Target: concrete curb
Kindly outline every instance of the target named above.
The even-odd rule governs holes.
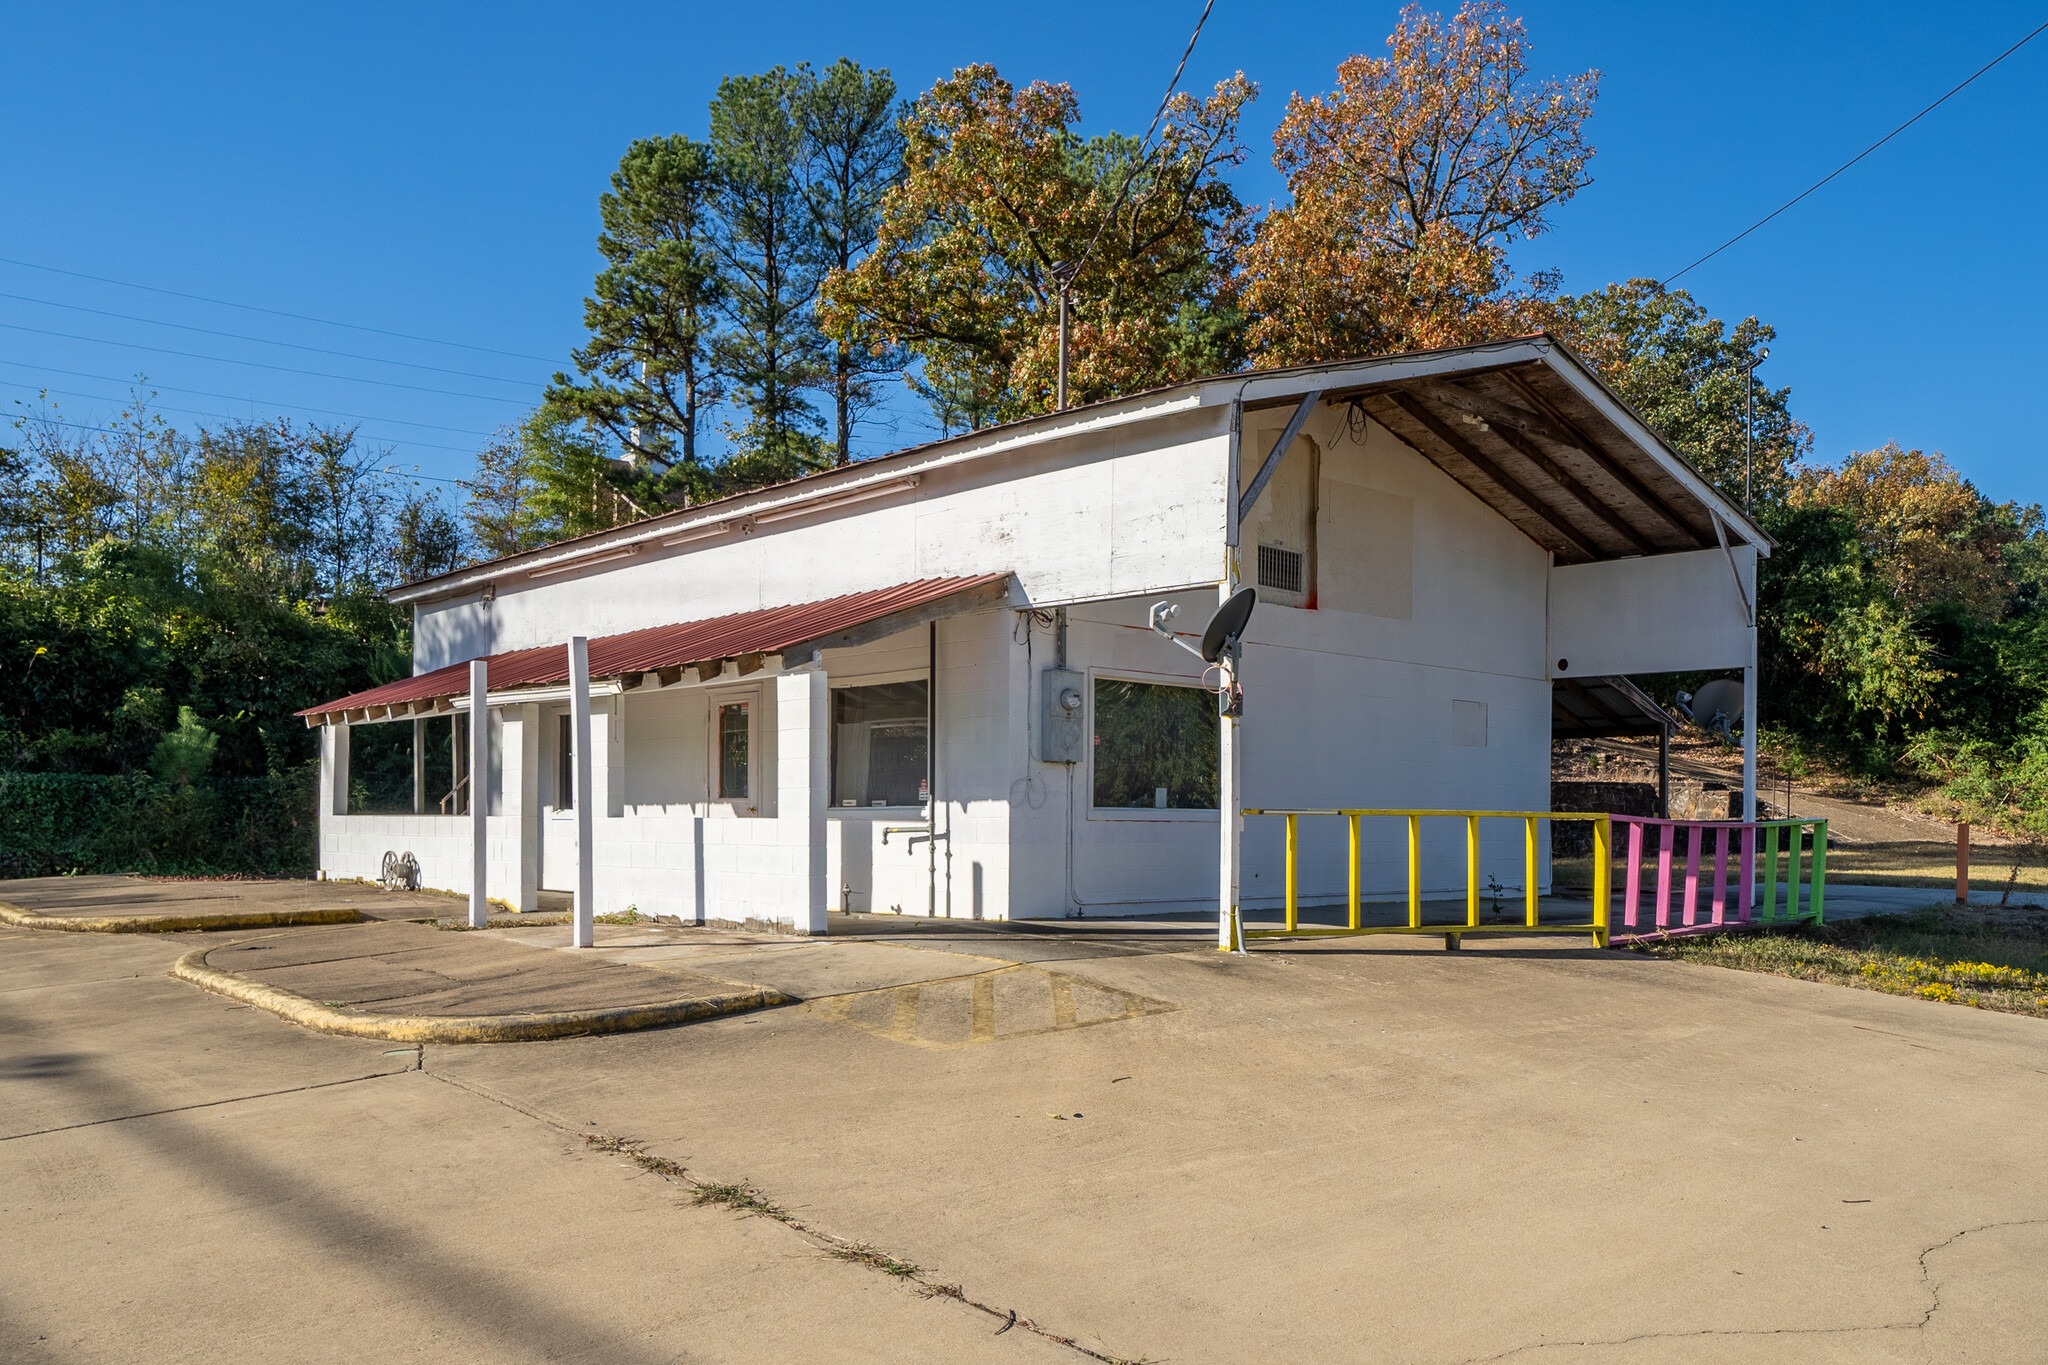
[[[768,987],[720,996],[594,1010],[512,1015],[427,1017],[352,1013],[207,965],[203,959],[213,949],[201,947],[182,955],[168,973],[201,988],[276,1014],[292,1023],[321,1032],[413,1043],[487,1043],[529,1041],[642,1030],[800,1003],[798,998]]]
[[[0,901],[0,924],[55,931],[111,933],[160,933],[356,923],[361,917],[354,908],[338,907],[217,913],[79,917],[47,915]]]

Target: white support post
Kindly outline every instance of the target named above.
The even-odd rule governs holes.
[[[349,813],[348,807],[350,778],[350,727],[344,722],[327,725],[323,730],[322,805],[324,814],[335,817],[346,817]]]
[[[1753,627],[1750,633],[1750,661],[1743,674],[1743,778],[1744,820],[1752,822],[1758,820],[1757,788],[1758,758],[1758,675],[1755,632]]]
[[[1242,948],[1241,929],[1238,922],[1241,873],[1242,798],[1239,756],[1239,719],[1219,717],[1219,948],[1226,951]],[[1238,588],[1239,499],[1242,474],[1242,402],[1232,403],[1229,419],[1225,517],[1224,575],[1219,591],[1219,604],[1229,601]]]
[[[573,802],[576,831],[576,881],[573,906],[573,948],[594,947],[594,917],[593,808],[594,804],[591,707],[587,637],[576,636],[568,643],[573,761]]]
[[[469,687],[469,777],[468,800],[472,846],[472,870],[467,921],[472,928],[485,928],[488,918],[487,881],[488,859],[487,826],[489,803],[489,747],[488,666],[484,657],[471,660]]]
[[[827,883],[826,808],[828,796],[828,679],[822,667],[815,663],[776,677],[776,819],[780,852],[795,874],[786,902],[791,912],[791,933],[820,935],[827,933]]]

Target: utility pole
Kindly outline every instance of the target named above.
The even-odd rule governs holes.
[[[1746,514],[1750,512],[1752,497],[1754,369],[1770,356],[1769,348],[1760,348],[1756,356],[1744,365],[1745,381],[1745,474],[1743,507]]]
[[[1058,357],[1056,410],[1063,411],[1068,407],[1069,346],[1070,334],[1070,298],[1072,285],[1081,267],[1081,262],[1066,262],[1052,266],[1049,272],[1057,288],[1058,324]]]

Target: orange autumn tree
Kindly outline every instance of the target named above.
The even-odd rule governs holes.
[[[947,429],[977,426],[1051,408],[1057,377],[1058,266],[1084,262],[1070,304],[1070,396],[1078,403],[1227,367],[1237,356],[1219,354],[1212,319],[1248,226],[1248,215],[1220,173],[1245,154],[1235,134],[1240,111],[1257,93],[1241,75],[1220,83],[1206,101],[1182,94],[1169,103],[1152,146],[1115,133],[1084,140],[1073,131],[1080,109],[1071,87],[1040,81],[1018,88],[986,63],[962,68],[916,99],[905,121],[905,174],[883,201],[878,243],[858,265],[826,279],[818,317],[828,336],[875,347],[905,346],[920,362],[911,378]]]
[[[1547,230],[1547,212],[1590,182],[1583,128],[1597,97],[1598,71],[1561,80],[1530,78],[1524,25],[1491,0],[1471,0],[1450,19],[1406,8],[1382,58],[1354,56],[1340,65],[1334,93],[1294,98],[1276,134],[1274,164],[1286,177],[1293,201],[1271,213],[1243,256],[1236,293],[1251,316],[1250,346],[1263,363],[1287,364],[1459,344],[1524,333],[1544,325],[1556,278],[1544,272],[1519,281],[1507,260],[1509,244]]]

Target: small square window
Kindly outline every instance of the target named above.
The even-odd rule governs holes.
[[[750,795],[750,704],[746,702],[721,703],[718,713],[719,794],[721,798],[748,799]]]
[[[1219,802],[1219,734],[1217,700],[1207,689],[1098,678],[1095,682],[1093,795],[1096,808],[1217,809]]]

